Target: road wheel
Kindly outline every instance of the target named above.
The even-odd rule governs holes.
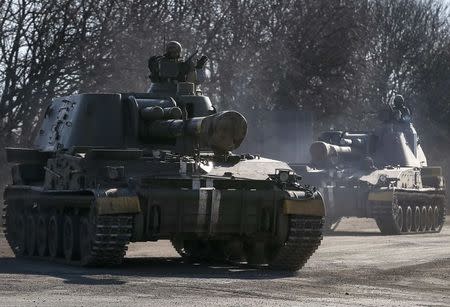
[[[61,219],[59,215],[55,213],[56,214],[52,214],[49,220],[48,225],[48,230],[47,234],[48,240],[48,246],[49,254],[51,258],[56,258],[60,256],[61,255],[62,247],[62,230]]]
[[[26,219],[27,223],[26,228],[26,251],[27,255],[32,256],[34,256],[36,252],[36,237],[37,229],[36,225],[37,225],[35,216],[32,214],[28,214]]]
[[[47,241],[48,240],[47,235],[48,231],[47,218],[45,215],[41,214],[38,216],[37,225],[37,251],[39,256],[42,257],[47,256],[48,252],[48,248]]]
[[[425,232],[427,229],[428,221],[428,217],[427,210],[426,206],[422,206],[421,209],[421,226],[420,228],[422,232]]]
[[[396,227],[399,231],[400,233],[403,228],[404,221],[403,216],[404,218],[403,208],[400,206],[398,206],[398,208],[397,212],[394,216],[395,224],[396,222]]]
[[[403,231],[407,233],[411,232],[413,225],[413,215],[411,206],[407,206],[406,209],[405,211],[404,209],[404,222]]]
[[[440,232],[442,229],[445,222],[445,204],[440,203],[442,207],[438,206],[435,206],[434,209],[434,213],[436,221],[435,224],[435,230],[436,232]]]
[[[13,234],[15,244],[14,245],[13,250],[16,256],[23,256],[26,252],[26,225],[24,215],[20,212],[14,212],[16,213],[14,227],[15,225],[14,236]]]
[[[375,218],[375,220],[382,234],[387,235],[397,235],[401,233],[403,228],[403,224],[404,222],[403,217],[404,215],[402,207],[398,205],[397,199],[393,199],[392,208],[390,214],[384,214],[379,216]]]
[[[438,206],[435,206],[433,209],[433,226],[432,230],[436,230],[438,229],[440,220],[439,215],[439,210]]]
[[[427,226],[427,230],[433,230],[435,229],[434,220],[434,211],[432,206],[429,206],[427,210],[427,222],[428,220]]]
[[[76,217],[72,215],[65,215],[64,219],[63,230],[63,253],[66,260],[67,261],[75,260],[79,255],[79,233],[77,221]]]
[[[79,236],[80,240],[80,249],[79,247],[81,264],[84,265],[88,265],[92,263],[92,236],[91,225],[87,217],[82,217],[80,220],[80,232]]]
[[[414,208],[413,219],[413,231],[418,232],[420,232],[421,228],[421,211],[419,206],[415,206]]]

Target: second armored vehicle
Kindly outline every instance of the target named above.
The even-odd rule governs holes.
[[[381,232],[385,234],[405,234],[431,232],[438,232],[442,229],[445,219],[446,203],[444,182],[441,167],[429,167],[424,153],[419,143],[416,131],[410,122],[409,114],[399,113],[393,108],[382,113],[383,124],[373,132],[330,131],[322,133],[318,141],[313,143],[310,148],[312,159],[309,165],[291,165],[306,181],[320,187],[326,206],[327,215],[326,228],[330,229],[338,223],[342,217],[355,217],[374,218]]]

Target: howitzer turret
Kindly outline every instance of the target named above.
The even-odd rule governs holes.
[[[181,154],[189,154],[197,150],[213,151],[222,154],[234,150],[239,147],[246,135],[247,129],[247,122],[241,114],[235,111],[214,112],[207,100],[200,96],[189,97],[184,103],[177,104],[174,99],[170,97],[164,98],[149,94],[130,95],[116,94],[84,94],[56,99],[47,110],[40,134],[36,140],[36,144],[40,150],[47,151],[68,150],[80,148],[136,147],[161,148],[173,150]],[[198,97],[199,101],[192,100]],[[104,112],[107,107],[108,113]]]

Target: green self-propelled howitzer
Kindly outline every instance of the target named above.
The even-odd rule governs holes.
[[[299,183],[299,179],[286,163],[250,155],[236,155],[230,152],[237,148],[245,138],[247,127],[246,119],[236,111],[216,112],[209,99],[193,89],[193,84],[179,82],[171,93],[164,84],[155,87],[147,93],[83,94],[54,99],[48,107],[33,148],[7,148],[8,161],[15,163],[12,169],[13,183],[4,191],[4,232],[12,249],[17,256],[54,259],[85,265],[111,265],[120,263],[123,259],[129,242],[155,241],[168,238],[181,256],[197,261],[237,261],[252,264],[265,264],[274,269],[297,270],[303,266],[321,242],[324,207],[320,193]]]
[[[311,162],[306,165],[290,165],[303,176],[305,181],[318,187],[324,197],[327,213],[326,228],[334,228],[342,217],[374,218],[381,232],[392,235],[439,232],[444,225],[446,210],[445,182],[440,167],[428,166],[426,158],[419,141],[416,130],[410,121],[410,117],[394,119],[386,113],[381,113],[383,121],[375,131],[330,131],[322,133],[318,140],[310,146]]]

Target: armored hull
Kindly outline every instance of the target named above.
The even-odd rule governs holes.
[[[86,94],[55,99],[47,112],[34,148],[8,148],[7,153],[9,161],[15,163],[12,169],[13,184],[8,186],[4,193],[4,232],[13,251],[18,256],[49,259],[90,266],[119,264],[124,259],[128,243],[169,239],[181,256],[197,261],[234,261],[284,270],[299,270],[321,243],[324,212],[323,201],[319,193],[300,184],[297,177],[286,163],[250,155],[239,156],[228,152],[238,146],[245,135],[246,121],[239,113],[232,111],[216,113],[208,98],[197,94],[164,96],[153,94],[128,94]]]
[[[403,167],[387,168],[367,173],[356,170],[342,170],[330,171],[316,170],[304,165],[291,165],[295,170],[304,174],[305,180],[320,187],[326,206],[326,219],[325,228],[329,231],[334,229],[343,217],[374,218],[382,234],[407,234],[440,232],[445,221],[446,209],[446,196],[443,186],[436,186],[424,185],[423,181],[436,182],[436,178],[440,176],[441,168],[424,168],[418,169]]]

